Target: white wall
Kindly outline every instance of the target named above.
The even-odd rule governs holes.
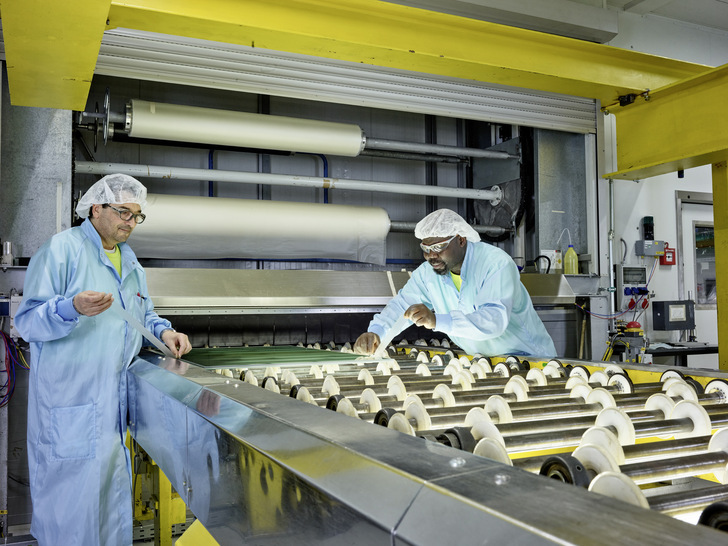
[[[711,167],[709,165],[685,171],[684,178],[679,179],[676,172],[635,182],[614,180],[615,222],[614,262],[618,263],[622,261],[623,246],[619,239],[625,239],[628,249],[625,264],[645,263],[651,267],[653,261],[634,256],[634,241],[641,239],[640,220],[645,216],[653,216],[655,224],[655,239],[668,241],[673,248],[677,247],[675,192],[681,190],[712,193]],[[710,66],[718,66],[728,63],[728,33],[653,16],[641,16],[620,12],[619,23],[619,35],[608,45]],[[657,265],[650,287],[654,290],[656,300],[669,300],[678,298],[678,276],[677,267]],[[616,171],[614,135],[614,116],[607,116],[604,121],[605,163],[602,173]],[[639,320],[646,328],[646,333],[653,341],[677,341],[677,332],[656,332],[651,330],[651,311],[649,309]],[[714,329],[704,329],[695,333],[700,341],[716,342]],[[602,224],[601,229],[605,231],[609,227]]]
[[[620,11],[618,24],[619,34],[607,45],[709,66],[720,66],[728,63],[728,32],[650,15],[641,16]]]

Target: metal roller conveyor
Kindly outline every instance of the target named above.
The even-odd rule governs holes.
[[[518,467],[525,466],[523,456],[528,457],[530,452],[539,455],[530,457],[534,461],[540,457],[545,456],[548,451],[563,451],[565,456],[570,451],[583,456],[584,450],[578,451],[573,447],[582,444],[587,445],[585,440],[593,440],[594,436],[589,432],[598,428],[617,438],[616,443],[624,451],[629,452],[633,449],[634,458],[625,456],[625,461],[619,463],[617,469],[623,471],[618,474],[626,476],[623,470],[638,472],[639,467],[630,468],[630,465],[651,456],[657,457],[649,453],[663,453],[660,457],[663,461],[660,467],[654,468],[656,475],[668,476],[668,463],[663,460],[667,457],[700,464],[699,469],[707,471],[719,471],[721,454],[708,454],[705,449],[706,439],[711,437],[710,433],[713,426],[719,426],[727,417],[720,392],[706,392],[707,396],[693,393],[692,399],[697,399],[702,405],[691,403],[699,410],[692,409],[688,412],[682,413],[675,411],[690,395],[675,394],[675,390],[668,392],[667,381],[647,381],[643,384],[653,383],[648,387],[639,387],[637,382],[631,387],[631,391],[613,382],[611,385],[607,384],[605,389],[614,401],[614,405],[631,410],[629,414],[616,408],[612,407],[602,410],[598,415],[588,415],[591,421],[582,423],[576,419],[582,419],[579,413],[586,410],[595,411],[597,405],[593,400],[589,401],[587,394],[596,389],[587,387],[584,383],[577,380],[572,381],[567,389],[567,382],[573,378],[568,377],[566,368],[557,369],[553,366],[547,366],[543,364],[535,364],[529,377],[528,372],[524,375],[522,370],[516,370],[513,361],[509,369],[508,378],[501,376],[494,378],[502,383],[494,390],[489,384],[489,380],[478,376],[483,372],[477,364],[478,360],[467,361],[470,365],[466,365],[463,358],[452,359],[446,366],[443,359],[442,367],[437,364],[427,364],[426,369],[432,375],[428,376],[423,372],[423,368],[418,368],[423,362],[409,356],[405,359],[396,358],[391,361],[397,364],[398,370],[393,364],[391,368],[386,368],[383,362],[369,362],[355,361],[351,355],[341,355],[335,352],[338,365],[326,369],[324,359],[312,360],[313,364],[308,366],[308,356],[304,358],[292,355],[276,362],[268,361],[263,351],[256,355],[257,363],[248,362],[244,365],[234,362],[228,362],[219,366],[234,369],[245,369],[251,376],[255,377],[259,385],[267,385],[275,383],[283,395],[272,392],[265,393],[265,389],[257,388],[239,382],[234,378],[229,378],[212,374],[215,380],[223,383],[211,383],[207,376],[201,375],[198,383],[197,374],[203,374],[210,373],[202,370],[192,372],[192,366],[189,374],[185,374],[184,380],[190,380],[197,385],[190,392],[189,387],[180,389],[176,381],[171,381],[167,378],[157,380],[155,375],[145,368],[138,379],[141,384],[147,384],[154,389],[165,392],[165,400],[171,395],[170,399],[185,400],[186,411],[192,411],[192,415],[197,414],[197,418],[188,416],[186,421],[188,425],[186,434],[191,438],[200,439],[199,433],[189,428],[197,425],[202,426],[203,421],[211,425],[222,433],[226,439],[229,432],[233,433],[230,440],[226,440],[225,444],[228,451],[237,441],[241,441],[241,446],[247,446],[239,453],[247,453],[246,458],[235,457],[231,460],[228,454],[225,461],[239,461],[234,472],[241,476],[250,476],[242,481],[244,487],[240,490],[240,494],[235,493],[236,479],[227,470],[225,479],[213,478],[216,472],[219,476],[221,472],[208,465],[210,461],[215,459],[207,456],[204,461],[200,460],[206,470],[203,474],[212,477],[216,486],[212,487],[199,483],[195,484],[195,477],[200,473],[190,470],[180,473],[181,479],[172,480],[175,488],[179,486],[184,492],[187,487],[186,493],[182,495],[185,501],[195,514],[201,513],[200,520],[207,526],[213,527],[225,519],[219,509],[230,510],[231,506],[243,506],[234,523],[227,522],[223,525],[225,533],[229,533],[231,526],[235,528],[236,532],[245,529],[242,533],[238,533],[238,537],[244,537],[248,543],[263,543],[257,538],[252,538],[265,536],[266,543],[271,543],[270,539],[279,544],[287,543],[293,523],[287,525],[284,520],[290,520],[295,523],[297,534],[301,528],[305,533],[322,534],[330,525],[322,522],[321,518],[316,516],[311,519],[311,514],[318,513],[314,507],[328,506],[327,513],[331,514],[331,504],[322,503],[320,499],[335,498],[340,504],[344,500],[343,505],[347,514],[354,514],[354,519],[362,518],[366,521],[365,528],[375,527],[379,532],[384,529],[383,534],[394,537],[394,529],[398,524],[392,516],[394,512],[387,510],[383,525],[378,518],[369,513],[364,514],[360,500],[350,499],[344,492],[333,493],[327,490],[322,494],[320,490],[321,480],[311,473],[326,470],[333,470],[339,467],[340,463],[332,462],[339,460],[332,454],[342,448],[348,457],[361,455],[368,461],[377,461],[377,456],[387,453],[387,449],[383,449],[381,445],[372,444],[374,438],[379,435],[379,431],[386,435],[395,434],[387,441],[390,442],[396,438],[396,445],[400,445],[408,435],[397,434],[393,431],[382,427],[373,426],[368,423],[356,423],[363,418],[371,418],[374,423],[374,418],[377,414],[373,410],[384,401],[389,402],[392,406],[396,406],[399,413],[390,416],[390,420],[397,420],[401,415],[412,429],[406,432],[413,433],[412,423],[429,418],[429,425],[428,430],[419,430],[414,433],[422,438],[411,438],[413,445],[422,446],[425,452],[442,449],[453,450],[452,446],[459,449],[457,457],[467,461],[468,456],[481,461],[489,461],[485,457],[478,454],[477,445],[484,445],[489,442],[499,444],[505,453],[509,463]],[[242,415],[249,415],[249,418],[238,418],[227,420],[219,416],[212,416],[201,414],[195,399],[200,400],[203,391],[209,394],[214,392],[223,402],[220,407],[231,402],[225,402],[239,399],[238,394],[243,394],[243,387],[245,395],[237,404],[241,404]],[[327,446],[325,451],[321,455],[327,463],[306,464],[299,469],[298,465],[289,457],[294,453],[290,448],[300,445],[305,445],[306,442],[297,441],[294,437],[308,438],[309,430],[314,434],[310,438],[319,442],[323,441]],[[511,418],[526,419],[533,417],[541,418],[545,415],[551,413],[553,417],[559,414],[560,418],[542,419],[546,427],[552,426],[556,427],[556,421],[560,422],[559,427],[563,427],[568,422],[570,426],[579,425],[578,428],[560,428],[550,432],[539,432],[526,435],[518,433],[518,429],[507,430],[505,434],[499,431],[499,427],[520,426],[528,426],[537,421],[525,420],[512,423],[495,423],[491,421],[503,419],[504,412],[510,412]],[[170,466],[170,459],[175,457],[165,452],[171,444],[162,440],[163,434],[148,434],[146,437],[137,430],[138,436],[146,440],[141,444],[149,443],[162,453],[156,454],[150,451],[150,455],[157,461],[161,460],[160,468],[176,476],[174,463]],[[277,427],[286,426],[289,419],[294,421],[304,415],[310,414],[313,421],[301,428],[294,424],[293,432],[289,432],[279,449],[262,448],[261,442],[274,445],[284,439],[276,431]],[[681,440],[665,440],[661,442],[652,442],[648,444],[630,445],[634,443],[635,438],[646,438],[656,435],[665,436],[698,434],[702,426],[703,433],[694,441],[677,443]],[[285,478],[280,481],[267,479],[268,484],[264,490],[260,485],[261,471],[270,461],[273,475],[292,472],[301,478],[292,480]],[[438,544],[447,539],[441,537],[434,541],[432,539],[437,536],[437,531],[428,530],[424,533],[417,532],[419,539],[410,541],[411,544]],[[282,396],[291,393],[294,389],[298,391],[296,395],[302,393],[307,393],[308,401],[316,401],[322,408],[313,408],[297,400],[291,400],[289,396]],[[639,401],[643,401],[658,390],[663,392],[654,397],[661,400],[660,409],[654,407],[639,409]],[[406,464],[410,461],[415,462],[419,456],[415,454],[414,458],[401,455],[387,455],[387,464]],[[196,440],[189,443],[192,450],[187,449],[187,465],[193,465],[195,458],[201,455],[200,451],[205,451],[192,447]],[[195,499],[195,493],[199,491],[201,498],[205,498],[214,488],[217,501],[207,504]],[[284,493],[287,483],[295,483],[296,490],[293,495],[294,504],[290,504],[286,501],[280,504],[283,499],[291,498],[289,493]],[[276,518],[266,521],[262,521],[255,515],[260,513],[281,514],[285,516],[283,520]],[[156,410],[149,413],[150,419],[140,419],[138,414],[133,418],[138,427],[142,421],[145,427],[152,425],[152,416]],[[295,515],[304,510],[301,499],[311,499],[316,498],[313,502],[307,504],[306,513],[304,522]],[[570,544],[595,543],[592,537],[583,536],[577,543],[559,539],[558,543]],[[517,527],[522,530],[524,521],[520,513],[514,518],[511,512],[505,520],[511,522],[518,521]],[[371,479],[362,475],[360,470],[356,483],[365,487],[373,483]],[[323,391],[328,389],[332,385],[338,385],[339,393],[333,396],[326,396]],[[703,533],[704,529],[699,529],[688,538],[684,536],[682,543],[693,541]],[[345,415],[337,415],[337,413],[345,413],[341,407],[348,407],[359,419],[353,419]],[[496,402],[491,402],[490,409],[486,404],[491,399],[496,400],[501,399],[505,404],[497,402],[498,406],[508,410],[500,409],[501,414],[494,410]],[[342,421],[342,427],[340,432],[333,433],[338,427],[329,427],[333,419]],[[478,535],[473,535],[474,540],[478,540],[474,536],[484,536],[485,532],[490,538],[495,527],[489,526],[487,531],[480,531]],[[524,493],[530,498],[537,494],[538,488],[529,487]],[[577,382],[587,388],[581,391],[581,397],[574,394]],[[663,536],[657,544],[670,544],[669,540],[679,535],[672,533],[666,541]],[[138,396],[132,397],[137,405],[143,400],[149,400],[147,391],[144,397]],[[311,375],[312,366],[320,366],[320,377]],[[426,518],[418,521],[418,527],[427,526],[432,518]],[[458,539],[467,541],[469,531],[459,532]],[[597,374],[597,381],[589,381],[595,385],[601,385],[606,381]],[[602,504],[605,500],[599,500],[595,506],[594,511],[602,512]],[[526,384],[526,390],[515,392],[505,392],[506,386],[510,383],[509,390],[515,391]],[[324,480],[329,485],[337,483],[340,479],[338,472],[334,480]],[[332,438],[333,445],[329,446],[326,442],[329,432],[337,439]],[[366,427],[361,429],[362,435],[355,440],[354,428],[359,431],[360,427]],[[490,437],[486,434],[494,428],[499,436]],[[543,527],[540,523],[533,529],[538,529],[538,535],[542,536]],[[346,538],[338,535],[336,539],[357,540],[347,534]],[[397,498],[388,493],[386,497],[382,497],[381,492],[377,492],[378,498]],[[390,389],[394,383],[398,385],[395,390],[396,394],[391,394]],[[434,510],[442,514],[442,505],[438,500],[438,507]],[[392,478],[386,478],[387,488],[392,486]],[[394,470],[398,477],[403,475],[401,468]],[[397,528],[397,536],[400,540],[404,540],[399,528]],[[635,531],[643,532],[644,528],[639,525],[635,527]],[[469,455],[465,452],[472,448],[476,455]],[[463,511],[458,508],[457,517],[462,518]],[[366,540],[370,542],[373,535],[366,533]],[[146,359],[147,363],[154,364],[156,356],[150,360]],[[498,468],[507,468],[493,461],[492,462]],[[251,417],[250,426],[242,425]],[[513,468],[512,472],[524,472],[519,468]],[[360,499],[362,494],[360,490],[354,497]],[[499,498],[497,506],[502,510],[501,498]],[[615,536],[610,542],[612,544],[620,539]],[[323,411],[324,406],[337,411]],[[433,467],[428,460],[427,466],[431,472]],[[666,527],[661,526],[659,533],[663,534]],[[411,515],[411,507],[416,505],[416,503],[405,510]],[[528,450],[523,447],[530,442],[532,444]],[[271,420],[259,413],[270,414]],[[532,476],[537,480],[544,480],[544,477]],[[326,389],[324,387],[324,381],[329,377]],[[659,448],[651,444],[665,444]],[[256,506],[254,511],[244,508]],[[606,383],[615,375],[607,376]],[[407,516],[396,521],[407,521]],[[312,542],[321,542],[320,536]],[[507,540],[512,540],[512,536],[509,532]],[[600,533],[594,535],[604,536],[600,527]],[[383,384],[386,388],[386,392],[380,388]],[[285,408],[292,404],[290,412]],[[685,457],[699,457],[695,459],[685,459]],[[409,408],[409,419],[405,416]],[[470,471],[465,474],[471,479]],[[589,368],[594,369],[594,365],[590,363]],[[619,417],[614,416],[615,412],[620,413]],[[212,513],[216,514],[214,518],[209,517]],[[168,409],[162,413],[169,415]],[[241,427],[247,431],[243,435]],[[299,460],[303,462],[307,459],[303,457]],[[271,495],[271,485],[273,485],[273,495]],[[573,491],[568,495],[573,499]],[[230,468],[229,462],[227,462],[225,467]],[[548,489],[553,487],[549,481]],[[519,501],[518,511],[522,508]],[[563,532],[562,530],[555,535],[548,535],[551,537]],[[639,539],[643,542],[650,543],[644,539]],[[167,359],[159,359],[159,362],[163,362]],[[330,448],[335,449],[329,455]],[[398,355],[390,353],[391,356],[397,357]],[[218,448],[223,445],[218,441]],[[628,480],[636,487],[633,480]],[[401,493],[401,488],[394,488]],[[147,380],[152,377],[156,378],[151,381]],[[454,385],[446,385],[454,381]],[[480,387],[488,384],[488,388]],[[259,398],[261,402],[259,406],[257,401]],[[282,361],[290,359],[289,363]],[[530,529],[527,523],[525,529]],[[691,532],[696,528],[690,527]],[[661,417],[661,421],[654,420]],[[222,457],[216,460],[223,461]],[[579,528],[580,523],[574,526]],[[147,373],[152,374],[147,378]],[[466,501],[469,506],[471,501]],[[320,351],[312,351],[316,354]],[[536,368],[541,366],[543,370]],[[164,370],[158,370],[168,374]],[[520,387],[514,387],[517,383]],[[283,413],[279,414],[279,408]],[[160,424],[158,418],[156,424]],[[591,426],[597,423],[597,427]],[[313,493],[316,497],[310,497]],[[548,504],[554,504],[550,500]],[[666,521],[672,521],[669,517]],[[299,543],[301,537],[297,537]],[[521,360],[520,366],[524,365]],[[675,404],[676,400],[681,403]],[[236,498],[241,501],[232,500]],[[562,524],[556,527],[563,527]],[[539,376],[543,374],[543,379]],[[148,386],[143,389],[148,390]],[[549,421],[554,421],[550,425]],[[265,426],[260,425],[265,422]],[[547,438],[550,434],[552,438]],[[670,442],[675,442],[671,446]],[[639,453],[642,458],[638,458]],[[601,472],[597,476],[605,473]],[[386,483],[382,481],[376,483]],[[429,510],[430,515],[433,510]],[[308,541],[304,537],[304,542]],[[293,369],[297,370],[291,373]],[[639,373],[635,372],[638,377]],[[417,413],[416,417],[413,413]]]
[[[616,459],[621,462],[628,461],[647,460],[697,452],[706,451],[713,436],[709,435],[690,437],[678,439],[669,439],[660,441],[621,446],[613,443],[601,446],[612,448]],[[728,429],[721,429],[714,435],[722,435],[727,433]]]
[[[688,490],[652,495],[646,499],[650,508],[671,516],[678,516],[704,510],[714,503],[728,501],[728,485],[720,484],[698,489]]]
[[[639,485],[712,473],[720,483],[727,484],[726,477],[726,468],[728,464],[728,453],[722,452],[702,453],[671,458],[662,460],[620,465],[618,469]]]
[[[465,422],[465,413],[481,404],[482,398],[478,403],[441,407],[442,404],[425,404],[418,400],[418,407],[405,407],[404,403],[393,406],[392,410],[400,412],[404,411],[404,415],[395,418],[392,426],[412,434],[418,430],[437,429],[460,425]],[[584,407],[574,403],[566,406],[562,404],[550,409],[548,400],[543,401],[539,410],[522,410],[520,414],[516,411],[511,411],[507,402],[498,396],[485,397],[486,404],[485,408],[491,421],[501,423],[510,422],[517,418],[541,417],[552,413],[559,417],[585,415]],[[601,403],[589,407],[589,413],[594,415],[606,407],[615,407],[616,403],[611,395],[602,389],[597,389],[589,393],[590,400],[597,400]],[[665,413],[673,408],[667,399],[669,406],[666,410],[664,404],[652,404],[660,410],[636,412],[631,417],[638,419],[666,418]],[[344,405],[342,411],[350,413],[364,413],[363,419],[370,419],[373,412],[370,403],[358,411],[349,406]],[[559,420],[554,424],[558,428],[564,428],[579,424],[590,425],[593,421],[585,421],[576,423]],[[554,425],[550,420],[538,426]],[[657,396],[665,395],[653,395],[651,402],[656,400]],[[530,426],[521,430],[533,431]],[[353,393],[358,396],[358,390]],[[403,418],[410,423],[404,423]],[[499,404],[492,403],[500,400]],[[548,430],[546,427],[539,430]]]
[[[583,434],[579,446],[594,445],[608,452],[615,461],[620,464],[658,460],[679,456],[701,453],[709,451],[711,439],[728,436],[728,429],[720,429],[713,435],[708,435],[653,441],[631,445],[621,445],[617,437],[608,429],[601,427],[592,427]],[[502,462],[513,465],[531,472],[538,472],[549,455],[530,456],[511,460],[503,458]],[[503,450],[493,450],[489,447],[482,445],[481,450],[491,449],[492,458],[498,456],[502,457]],[[560,453],[573,454],[573,449],[567,449]]]
[[[715,480],[724,485],[728,482],[728,428],[712,436],[704,451],[696,454],[683,454],[670,457],[632,463],[628,462],[620,464],[608,450],[597,444],[585,443],[573,451],[573,457],[589,476],[589,490],[632,502],[645,507],[650,506],[638,485],[662,482],[678,479],[695,477],[705,474],[712,474]],[[573,484],[580,477],[570,472],[570,468],[558,475],[568,482]],[[549,474],[553,460],[547,460],[541,470],[541,474]]]
[[[460,413],[465,413],[472,408],[481,407],[496,394],[507,396],[500,388],[458,391],[457,399],[448,386],[438,382],[432,390],[431,385],[441,379],[433,378],[435,380],[424,382],[420,380],[411,381],[399,388],[402,392],[406,392],[417,400],[422,406],[438,415],[456,415]],[[371,403],[360,400],[359,404],[336,401],[336,408],[347,414],[373,413]],[[396,404],[384,404],[391,409],[397,411],[406,409],[406,401],[398,395]],[[557,400],[553,404],[564,406],[567,402],[563,400]],[[419,398],[423,395],[429,396],[424,401]],[[389,379],[388,387],[392,387],[392,378]],[[492,418],[497,420],[498,415],[493,413]],[[402,377],[398,374],[394,381]],[[425,385],[424,391],[418,388]],[[360,418],[367,418],[359,415]]]
[[[683,401],[676,405],[671,414],[669,419],[643,422],[632,422],[627,413],[617,408],[608,408],[599,413],[589,426],[594,425],[608,428],[617,435],[621,444],[634,444],[636,438],[659,437],[675,437],[696,436],[710,434],[711,430],[710,417],[704,409],[693,402]],[[487,438],[504,447],[506,452],[510,457],[513,453],[542,450],[552,448],[566,447],[578,444],[581,436],[588,429],[566,426],[556,432],[531,432],[543,426],[559,426],[555,424],[542,425],[528,421],[524,427],[522,423],[514,423],[498,425],[481,420],[474,424],[472,432],[476,440]],[[564,421],[576,421],[583,418],[564,419]],[[558,440],[559,435],[563,436],[563,442]],[[475,454],[479,452],[477,444]],[[524,428],[518,430],[519,425]]]
[[[693,523],[699,523],[698,527],[705,526],[723,531],[727,531],[726,522],[728,515],[728,492],[725,485],[717,485],[691,490],[685,490],[677,492],[661,493],[659,488],[657,493],[652,492],[649,497],[645,493],[637,484],[624,474],[619,472],[607,471],[596,476],[587,487],[589,491],[613,498],[638,507],[647,508],[667,514],[675,518]]]

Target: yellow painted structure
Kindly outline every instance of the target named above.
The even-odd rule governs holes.
[[[36,106],[63,109],[75,108],[81,110],[85,107],[111,0],[74,0],[72,11],[67,2],[48,0],[1,0],[0,4],[7,69],[12,104],[18,106]]]
[[[638,97],[634,104],[623,107],[617,106],[609,109],[617,118],[617,139],[618,171],[605,176],[610,178],[629,179],[639,179],[728,160],[728,66],[724,65],[692,78],[678,82],[650,92],[648,101]]]
[[[130,434],[127,430],[126,439],[126,444],[130,451],[131,459],[136,462],[132,465],[133,485],[134,520],[140,522],[153,520],[155,546],[172,546],[172,525],[187,522],[187,507],[178,493],[172,490],[171,483],[156,463],[150,459],[146,453],[139,449],[138,445],[132,439]]]
[[[175,546],[218,546],[218,542],[214,538],[205,528],[199,520],[195,520],[185,532],[175,542]]]
[[[84,0],[69,13],[67,5],[53,0],[3,0],[0,5],[9,64],[14,67],[9,76],[12,104],[82,110],[101,41],[99,25],[140,30],[315,56],[598,99],[607,105],[626,93],[642,93],[707,71],[705,66],[558,36],[373,0],[303,0],[295,2],[261,2],[257,0],[148,0],[99,2]],[[33,47],[18,47],[32,42]],[[59,88],[62,81],[69,89]]]

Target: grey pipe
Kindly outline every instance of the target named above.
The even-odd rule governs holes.
[[[496,226],[474,225],[470,225],[476,232],[495,236],[497,235],[501,235],[512,230],[509,229]],[[394,232],[413,233],[417,222],[412,222],[392,221],[390,224],[390,233]]]
[[[609,287],[615,287],[614,261],[614,239],[615,221],[614,198],[614,186],[613,179],[609,179],[609,190],[608,194],[609,200],[609,221],[608,244],[608,259]],[[610,315],[616,314],[616,302],[618,298],[614,291],[610,291]],[[615,318],[609,320],[610,331],[614,328],[614,324]]]
[[[493,159],[520,159],[520,155],[513,155],[506,152],[478,149],[480,148],[466,148],[454,146],[431,144],[415,143],[365,137],[365,142],[364,149],[372,149],[405,152],[428,153],[443,155],[486,158]]]
[[[469,160],[459,157],[428,154],[423,154],[400,152],[396,152],[381,150],[368,150],[364,149],[359,156],[378,157],[397,159],[412,160],[429,162],[448,163],[467,163]]]
[[[502,194],[501,189],[486,190],[468,189],[357,180],[348,180],[290,175],[228,171],[213,169],[200,169],[134,164],[89,162],[81,161],[76,163],[76,173],[103,175],[121,173],[140,178],[153,178],[214,181],[221,182],[260,184],[335,189],[356,190],[403,194],[427,195],[493,201],[499,201]]]

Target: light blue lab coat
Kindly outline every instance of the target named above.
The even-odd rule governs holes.
[[[14,322],[22,337],[31,344],[31,358],[27,434],[31,495],[33,506],[31,532],[41,545],[130,545],[132,541],[132,510],[130,460],[124,443],[127,426],[127,380],[125,369],[142,346],[142,336],[127,324],[113,308],[120,304],[158,337],[171,325],[155,313],[147,290],[145,274],[129,245],[121,242],[122,272],[121,279],[102,248],[100,237],[88,218],[83,224],[52,237],[31,259],[26,275],[23,299]],[[81,316],[73,309],[72,296],[86,290],[111,293],[114,298],[113,307],[94,317]]]
[[[508,254],[498,248],[483,242],[468,242],[461,272],[461,291],[457,290],[450,275],[438,275],[429,263],[425,262],[414,271],[411,278],[380,314],[375,315],[368,329],[382,337],[409,306],[422,302],[435,312],[436,319],[435,330],[442,332],[469,354],[479,353],[486,356],[507,355],[530,355],[544,357],[557,356],[553,342],[533,307],[529,294],[521,282],[517,267]]]

